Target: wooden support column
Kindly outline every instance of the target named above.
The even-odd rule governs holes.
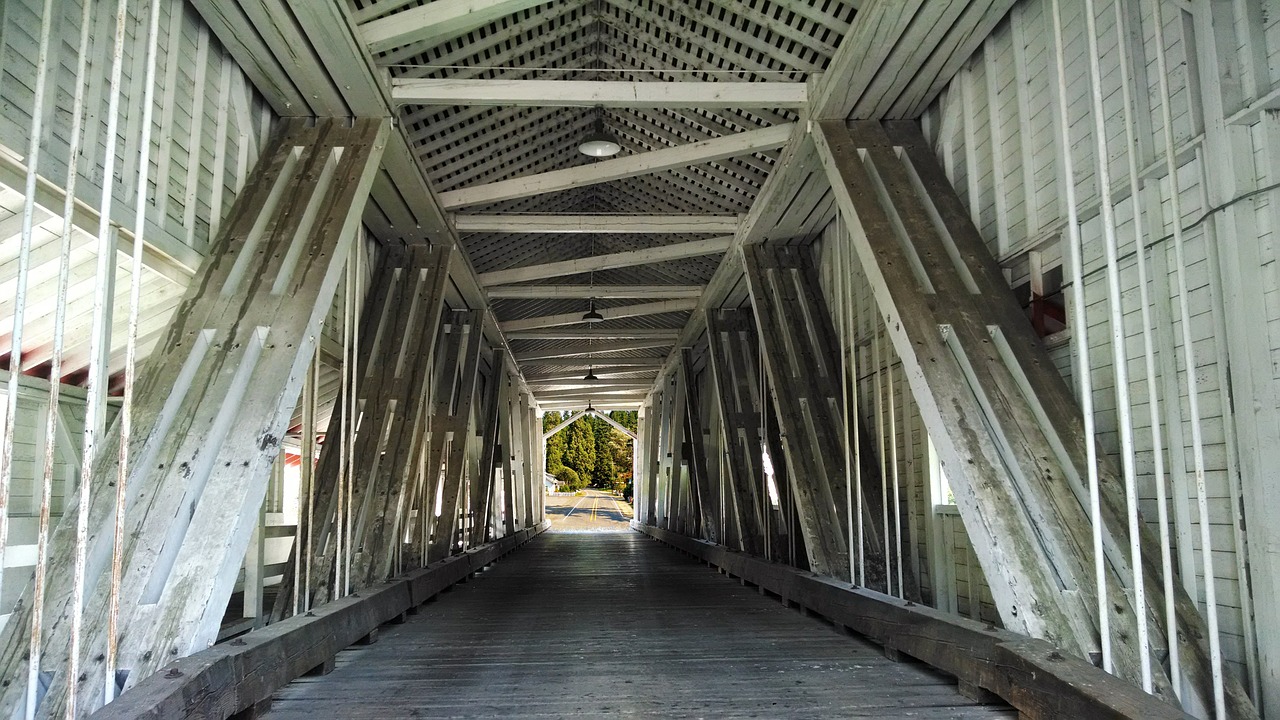
[[[166,336],[141,367],[133,407],[133,434],[121,439],[118,423],[101,447],[90,478],[89,540],[82,645],[82,677],[71,683],[57,674],[66,666],[71,620],[77,510],[69,506],[51,540],[44,610],[43,657],[55,674],[39,711],[42,716],[62,716],[69,686],[78,688],[77,707],[85,713],[101,705],[107,681],[101,659],[106,650],[117,483],[125,481],[119,623],[120,668],[128,672],[124,687],[130,687],[173,659],[209,646],[215,639],[265,495],[268,476],[298,398],[324,317],[331,305],[386,138],[386,120],[282,120],[257,169],[236,202],[210,252],[175,313]],[[32,597],[29,589],[0,635],[0,677],[25,678]],[[0,688],[0,715],[11,717],[22,701],[26,684],[14,681]],[[119,479],[118,452],[121,441],[130,443],[128,475]]]
[[[537,521],[540,498],[542,491],[542,468],[537,461],[540,455],[538,448],[542,442],[537,419],[535,402],[530,394],[521,392],[519,410],[522,423],[520,438],[523,445],[524,471],[524,488],[522,508],[524,527],[532,527]]]
[[[766,492],[762,453],[763,431],[761,420],[763,400],[760,396],[756,332],[750,313],[742,310],[719,309],[707,311],[709,354],[722,420],[723,443],[728,461],[727,472],[726,505],[732,505],[738,526],[737,531],[745,552],[760,556],[765,554],[767,533],[771,549],[786,547],[785,523],[780,515],[765,498]]]
[[[446,314],[443,346],[438,349],[434,411],[430,418],[426,467],[428,475],[426,507],[434,510],[435,498],[440,497],[441,512],[433,530],[427,560],[434,561],[452,555],[460,522],[462,491],[467,469],[466,457],[481,350],[483,313],[479,310],[458,310]]]
[[[506,382],[507,371],[505,365],[506,351],[501,348],[495,348],[492,354],[490,376],[486,384],[482,419],[481,447],[479,471],[476,477],[478,481],[471,494],[471,513],[474,519],[470,545],[480,545],[491,537],[489,521],[494,490],[494,479],[500,446],[498,434],[500,425],[499,406]]]
[[[680,380],[685,392],[684,423],[690,479],[693,486],[691,496],[696,499],[696,516],[702,538],[714,543],[720,542],[719,533],[719,497],[717,489],[712,486],[708,474],[706,444],[703,436],[700,393],[694,382],[695,376],[692,368],[693,360],[693,348],[681,348]]]
[[[855,123],[819,122],[813,137],[858,257],[885,321],[926,427],[936,447],[1005,625],[1022,633],[1047,639],[1067,652],[1086,657],[1098,651],[1097,608],[1087,489],[1087,443],[1079,407],[1015,300],[995,262],[918,129],[913,123]],[[1136,684],[1140,671],[1135,612],[1145,612],[1152,627],[1152,666],[1159,668],[1164,657],[1164,599],[1157,542],[1144,527],[1142,539],[1147,608],[1134,608],[1126,587],[1131,576],[1123,487],[1113,463],[1100,453],[1101,521],[1107,548],[1107,608],[1116,673]],[[1207,631],[1191,600],[1180,589],[1175,599],[1183,665],[1202,697],[1213,697]],[[1228,706],[1231,717],[1257,717],[1238,682],[1227,677]],[[1157,673],[1156,694],[1173,701],[1168,678]]]
[[[662,398],[664,387],[659,387],[651,396],[645,407],[644,424],[645,460],[639,465],[643,471],[643,494],[637,492],[636,497],[642,505],[637,511],[638,515],[643,517],[645,524],[657,525],[658,484],[659,464],[659,433]]]
[[[360,320],[361,347],[356,350],[358,403],[362,417],[351,450],[354,458],[350,492],[351,507],[358,509],[351,524],[354,541],[351,574],[353,590],[385,579],[391,571],[399,531],[406,521],[426,424],[425,391],[430,371],[430,359],[439,328],[451,249],[420,246],[407,249],[386,249]],[[310,545],[313,581],[311,606],[333,599],[334,568],[346,560],[335,555],[334,533],[337,529],[343,434],[334,430],[342,425],[342,410],[339,402],[332,417],[315,474],[315,525]],[[283,592],[277,597],[275,614],[280,618],[284,607],[291,606],[292,567],[286,572]]]
[[[510,372],[504,371],[502,387],[502,394],[499,405],[499,440],[500,462],[503,472],[503,501],[502,510],[504,535],[511,535],[518,529],[515,510],[518,505],[516,494],[518,465],[515,461],[517,444],[512,428],[515,418],[514,377]]]
[[[839,359],[829,313],[819,293],[819,285],[807,248],[755,245],[743,247],[745,271],[772,393],[793,495],[812,570],[836,577],[846,576],[849,566],[848,544],[845,534],[847,506],[842,446],[842,403],[838,387]]]

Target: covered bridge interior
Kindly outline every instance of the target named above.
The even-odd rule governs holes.
[[[1280,718],[1280,366],[1280,3],[1268,0],[3,0],[0,4],[0,589],[0,718],[687,716]],[[631,503],[595,490],[569,497],[546,492],[545,413],[599,417],[635,410]]]

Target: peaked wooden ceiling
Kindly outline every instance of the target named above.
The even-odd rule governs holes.
[[[535,377],[567,377],[588,363],[634,363],[610,369],[630,385],[672,362],[674,347],[699,343],[704,324],[700,310],[743,302],[739,245],[766,240],[800,242],[816,237],[835,212],[807,130],[807,119],[915,118],[933,101],[1006,14],[1015,0],[561,0],[190,0],[279,115],[396,115],[400,121],[373,187],[364,223],[382,242],[456,243],[466,252],[455,269],[449,303],[490,308],[485,329],[492,342],[509,348],[536,394]],[[733,233],[601,231],[554,233],[472,231],[455,226],[475,215],[519,219],[530,215],[617,216],[713,216],[739,219]],[[510,100],[503,89],[551,80],[630,86],[636,96],[676,88],[697,94],[695,102],[610,102],[602,115],[623,148],[617,159],[596,160],[579,154],[576,146],[592,128],[599,112],[584,97]],[[564,324],[565,316],[584,312],[591,296],[612,319],[596,325]],[[451,82],[453,91],[496,93],[483,99],[433,93]],[[804,102],[778,101],[798,93],[769,91],[770,85],[804,91]],[[738,101],[716,104],[730,84],[738,86]],[[646,339],[608,338],[623,331],[650,331]],[[564,357],[560,350],[591,347],[591,355]],[[644,305],[662,298],[684,298],[674,306]],[[541,330],[507,333],[514,326]],[[703,290],[695,307],[689,294]]]
[[[840,1],[701,0],[668,4],[651,0],[578,0],[535,4],[445,39],[428,37],[377,53],[374,58],[397,79],[426,78],[484,82],[524,80],[759,82],[804,83],[813,73],[824,71],[855,14],[854,4]],[[799,113],[789,107],[713,108],[628,108],[405,105],[399,115],[418,159],[437,193],[598,162],[578,152],[577,145],[601,117],[623,147],[620,158],[797,121]],[[745,215],[778,160],[779,148],[756,152],[573,189],[465,208],[465,213],[612,215]],[[575,234],[472,233],[461,236],[464,245],[478,273],[687,242],[704,236],[676,234]],[[706,285],[721,261],[717,254],[558,277],[544,282],[597,285]],[[586,299],[496,299],[492,306],[500,322],[586,311]],[[591,330],[649,329],[679,331],[689,320],[688,310],[607,320]],[[417,2],[356,0],[354,19],[363,25],[402,13]],[[669,348],[656,347],[598,355],[602,365],[611,357],[664,356]],[[555,341],[511,339],[516,354],[536,351]],[[634,300],[610,299],[604,286],[597,306],[603,309],[634,305]],[[629,381],[655,371],[650,369],[618,376]]]

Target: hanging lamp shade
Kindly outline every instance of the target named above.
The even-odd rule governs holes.
[[[597,311],[594,305],[594,300],[591,300],[588,312],[582,316],[582,321],[588,323],[596,323],[603,322],[605,318],[602,314]]]
[[[592,132],[585,137],[578,147],[582,154],[593,157],[610,157],[620,152],[621,146],[615,136],[606,130],[603,117],[598,117]]]
[[[593,366],[589,366],[589,370],[587,374],[583,379],[583,381],[590,382],[594,382],[598,381],[598,377],[594,374],[593,370]]]

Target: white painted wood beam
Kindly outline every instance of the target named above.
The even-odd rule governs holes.
[[[650,378],[656,374],[656,368],[652,369],[592,365],[592,371],[599,379],[624,379],[637,380]],[[545,375],[525,374],[526,382],[532,384],[544,384],[554,382],[565,382],[581,380],[585,375],[582,371],[567,373],[559,372]]]
[[[589,357],[579,358],[558,355],[552,358],[537,358],[528,353],[520,357],[519,362],[522,368],[533,368],[541,366],[570,367],[584,368],[597,366],[606,363],[612,369],[631,368],[657,369],[663,366],[666,358],[618,358],[590,359]]]
[[[643,388],[629,389],[615,389],[604,388],[589,390],[579,389],[544,391],[534,393],[536,398],[549,400],[582,399],[591,399],[603,396],[609,398],[645,396],[652,387],[647,385]]]
[[[600,390],[607,391],[646,390],[652,387],[653,382],[624,381],[610,382],[603,379],[595,382],[586,382],[582,381],[546,384],[530,383],[530,390],[536,394],[555,391],[564,391],[573,390],[586,392]]]
[[[687,242],[632,251],[628,251],[488,272],[479,274],[480,283],[485,286],[515,283],[602,270],[620,268],[722,253],[729,248],[733,240],[732,236]]]
[[[359,30],[371,52],[376,54],[393,48],[413,43],[436,44],[491,22],[504,16],[542,4],[546,0],[439,0],[404,10],[388,16],[362,23]]]
[[[555,426],[550,430],[542,433],[542,440],[545,441],[587,414],[587,410],[581,410],[571,415]]]
[[[633,329],[568,328],[514,331],[505,333],[508,340],[548,340],[597,339],[618,340],[633,339],[674,341],[679,336],[679,329],[653,329],[649,328]]]
[[[528,215],[514,214],[492,215],[454,215],[454,228],[461,233],[546,233],[569,234],[585,233],[638,234],[662,233],[683,234],[711,233],[718,234],[737,232],[739,217],[731,215],[687,216],[677,215],[639,216],[581,215]]]
[[[575,411],[591,405],[595,409],[607,412],[611,410],[637,410],[643,405],[643,400],[633,400],[625,398],[594,398],[592,399],[584,399],[552,400],[538,401],[538,407],[542,412],[563,411]]]
[[[516,354],[517,363],[524,365],[527,361],[566,358],[583,358],[610,352],[668,348],[673,344],[670,340],[645,339],[643,340],[627,340],[572,344],[550,349],[531,351]],[[621,364],[612,359],[607,359],[610,364]],[[590,363],[582,362],[582,367]]]
[[[787,143],[796,124],[786,124],[725,136],[710,140],[558,170],[451,191],[439,195],[441,206],[449,209],[549,193],[692,165],[780,147]]]
[[[601,308],[597,311],[607,320],[623,318],[645,316],[673,312],[689,311],[696,308],[698,300],[694,299],[679,299],[609,308]],[[583,312],[566,313],[501,322],[499,326],[505,333],[578,324],[583,322]]]
[[[689,81],[658,82],[556,80],[478,80],[392,78],[391,89],[393,103],[403,105],[580,107],[603,106],[613,108],[802,108],[807,102],[807,85],[796,82],[711,82]]]
[[[626,298],[649,299],[698,299],[706,287],[699,285],[507,285],[490,287],[486,290],[490,299],[575,299]]]

